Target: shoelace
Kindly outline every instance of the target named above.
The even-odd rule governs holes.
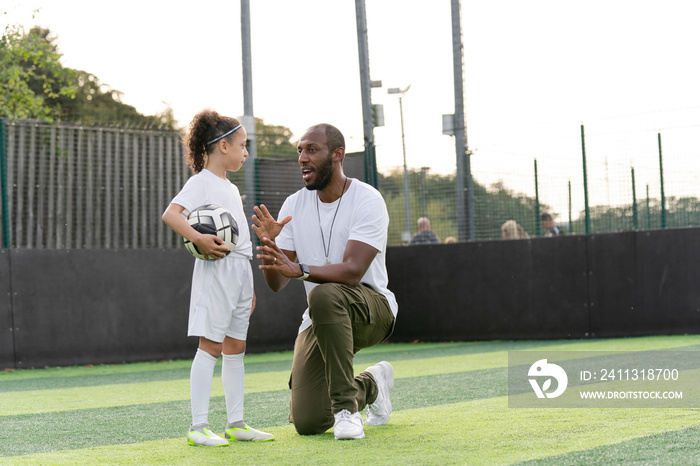
[[[345,409],[338,413],[338,421],[347,421],[352,423],[356,422],[354,418],[353,419],[353,414],[348,411],[348,410]],[[361,424],[364,424],[360,418],[359,420]]]

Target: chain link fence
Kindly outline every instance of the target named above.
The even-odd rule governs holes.
[[[521,141],[516,152],[497,147],[478,149],[471,157],[471,169],[474,185],[474,240],[493,240],[501,238],[501,227],[507,220],[515,220],[531,238],[544,234],[540,221],[541,213],[549,213],[564,235],[700,226],[700,164],[696,155],[700,152],[700,126],[683,126],[654,130],[612,130],[604,124],[576,127],[563,136]],[[455,174],[434,174],[428,167],[408,168],[408,188],[411,234],[416,232],[416,220],[420,217],[428,217],[434,230],[443,241],[448,237],[458,237]],[[392,244],[398,244],[405,222],[403,167],[394,167],[389,178],[381,175],[379,187],[389,205],[393,231]]]
[[[26,248],[163,248],[182,247],[180,239],[159,219],[164,209],[189,176],[178,132],[100,128],[22,120],[3,121],[5,139],[0,157],[3,184],[1,217],[3,247]],[[700,149],[700,127],[678,127],[665,130],[607,133],[601,128],[557,139],[557,151],[548,151],[546,139],[522,145],[522,154],[493,151],[477,151],[471,159],[474,188],[474,240],[500,239],[502,224],[513,218],[531,237],[541,235],[540,213],[550,213],[564,234],[578,234],[700,226],[700,172],[696,155]],[[378,188],[386,200],[390,216],[389,246],[404,245],[416,231],[418,218],[427,217],[441,241],[458,236],[455,174],[432,173],[429,167],[408,169],[406,193],[402,166],[379,175]],[[256,159],[255,199],[245,199],[247,213],[253,204],[265,203],[275,216],[287,196],[304,186],[295,160]],[[350,177],[364,179],[363,153],[348,154],[343,168]],[[245,193],[245,169],[228,176]]]
[[[171,198],[167,196],[183,183],[189,175],[183,161],[178,132],[128,130],[109,128],[88,128],[67,124],[50,125],[38,122],[20,120],[6,122],[6,174],[7,188],[3,202],[3,225],[8,225],[9,238],[3,238],[4,244],[10,243],[11,247],[68,249],[77,248],[130,248],[171,247],[175,245],[175,239],[160,220],[163,205]]]

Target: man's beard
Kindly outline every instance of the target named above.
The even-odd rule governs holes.
[[[309,190],[321,190],[328,186],[332,178],[334,171],[334,167],[332,161],[332,153],[322,165],[316,168],[316,177],[315,181],[305,186]]]

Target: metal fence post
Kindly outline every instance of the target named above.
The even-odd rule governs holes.
[[[651,230],[651,216],[650,201],[649,190],[649,186],[647,183],[646,188],[646,200],[647,220],[647,229]]]
[[[571,182],[569,179],[568,184],[568,216],[569,230],[569,234],[573,233],[572,209],[572,197]]]
[[[10,247],[9,207],[8,202],[7,175],[7,156],[5,130],[5,120],[0,117],[0,190],[2,218],[2,247],[6,249]]]
[[[421,217],[428,217],[427,209],[426,196],[426,173],[431,169],[428,167],[421,167],[420,178],[421,194],[420,198],[421,204]]]
[[[536,236],[541,236],[540,208],[540,204],[538,186],[538,178],[537,161],[538,160],[534,159],[534,171],[535,193],[535,218],[536,232]]]
[[[657,133],[658,141],[659,163],[660,185],[661,207],[661,228],[664,229],[666,228],[666,211],[665,200],[664,183],[663,168],[662,151],[661,134]]]
[[[583,172],[584,201],[585,203],[585,234],[590,234],[590,214],[589,205],[588,190],[587,171],[587,167],[585,147],[585,141],[584,126],[585,125],[581,124],[581,144],[582,150]]]
[[[639,230],[638,219],[638,211],[636,195],[635,176],[635,172],[634,167],[631,167],[632,196],[633,200],[632,206],[633,220],[633,226],[634,230]]]

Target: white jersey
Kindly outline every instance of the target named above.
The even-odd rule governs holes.
[[[215,204],[228,210],[237,222],[239,238],[233,252],[252,259],[252,245],[249,228],[244,211],[241,197],[238,188],[228,180],[223,179],[205,168],[201,172],[189,178],[182,189],[171,202],[185,207],[183,214],[185,218],[191,211],[205,204]]]
[[[287,198],[280,210],[278,219],[282,219],[289,215],[293,217],[276,239],[276,243],[280,249],[296,252],[299,262],[309,265],[319,266],[329,263],[342,263],[346,246],[349,240],[360,241],[378,250],[377,254],[360,282],[369,286],[386,297],[395,318],[398,311],[398,305],[394,295],[388,288],[388,277],[385,260],[388,232],[389,218],[385,202],[380,193],[371,186],[353,178],[348,189],[342,197],[331,203],[324,203],[319,200],[317,191],[303,188]],[[303,315],[299,333],[311,326],[308,307]],[[304,282],[307,296],[317,283]]]
[[[215,204],[229,210],[238,224],[239,238],[233,251],[226,257],[216,260],[195,260],[192,279],[188,332],[188,336],[202,336],[221,343],[226,335],[241,340],[246,340],[253,295],[253,277],[250,262],[252,258],[252,245],[250,234],[238,188],[229,181],[221,178],[205,168],[199,173],[189,178],[179,193],[171,201],[185,208],[182,214],[186,217],[191,211],[205,204]]]

